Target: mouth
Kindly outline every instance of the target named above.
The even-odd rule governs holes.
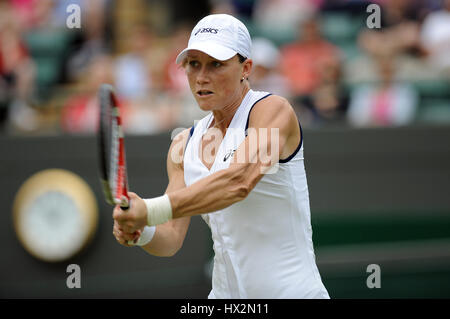
[[[213,93],[212,91],[206,90],[199,90],[196,92],[197,96],[202,97],[207,97],[212,95]]]

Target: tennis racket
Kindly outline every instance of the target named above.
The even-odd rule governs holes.
[[[100,178],[105,198],[108,203],[112,205],[120,204],[121,209],[125,210],[129,208],[130,203],[128,195],[128,184],[125,157],[124,137],[118,102],[112,86],[108,84],[102,84],[99,90],[98,95],[100,108],[99,127],[98,133],[100,169]]]

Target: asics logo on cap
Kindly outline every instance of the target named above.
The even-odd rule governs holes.
[[[196,36],[197,34],[202,33],[210,33],[217,34],[219,30],[214,28],[202,28],[198,29],[194,35]]]

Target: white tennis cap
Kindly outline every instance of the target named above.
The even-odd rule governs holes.
[[[214,58],[221,61],[228,60],[238,53],[246,58],[250,58],[251,52],[251,37],[245,25],[233,16],[226,14],[212,14],[201,19],[193,29],[188,43],[188,47],[183,50],[176,58],[176,63],[183,62],[188,50],[198,50],[205,53]]]

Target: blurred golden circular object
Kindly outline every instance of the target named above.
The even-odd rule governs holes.
[[[71,258],[85,248],[95,233],[98,223],[98,208],[95,196],[88,184],[79,176],[69,171],[61,169],[47,169],[34,174],[23,183],[19,189],[14,200],[13,211],[14,228],[19,240],[23,246],[31,255],[45,262],[60,262]]]

